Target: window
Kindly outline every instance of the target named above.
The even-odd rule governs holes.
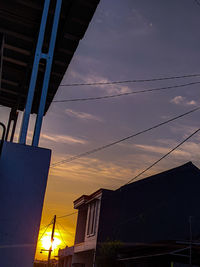
[[[87,230],[87,234],[88,236],[95,235],[96,229],[97,213],[98,203],[96,200],[92,202],[89,205],[88,210],[89,208],[88,213],[88,219]]]

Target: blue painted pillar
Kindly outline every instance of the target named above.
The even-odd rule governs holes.
[[[50,0],[45,0],[42,17],[39,34],[36,48],[34,61],[32,71],[27,98],[26,105],[23,118],[20,134],[19,139],[19,143],[24,144],[26,143],[26,139],[28,128],[31,111],[34,95],[38,72],[39,64],[41,57],[42,48],[44,37],[46,25],[48,14],[50,2]]]
[[[45,107],[47,94],[52,64],[53,57],[55,44],[57,33],[58,25],[59,21],[60,13],[61,8],[62,0],[57,0],[56,9],[55,11],[53,25],[51,35],[50,43],[49,47],[49,51],[46,57],[46,61],[47,61],[46,67],[43,84],[41,98],[35,127],[33,140],[32,145],[34,146],[38,146],[40,134],[42,123]]]
[[[60,15],[62,0],[57,0],[56,8],[55,12],[51,36],[48,54],[42,53],[42,49],[44,38],[50,3],[51,0],[45,0],[42,17],[39,34],[36,48],[34,61],[29,88],[26,105],[23,118],[19,139],[19,143],[24,144],[26,143],[26,140],[29,122],[31,111],[34,95],[38,72],[39,64],[40,59],[44,58],[47,62],[42,89],[42,91],[39,108],[34,134],[32,145],[37,146],[39,141],[40,132],[42,123],[46,101],[46,99],[48,88],[51,69],[54,50],[57,33],[58,26]]]

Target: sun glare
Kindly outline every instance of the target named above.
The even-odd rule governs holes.
[[[44,236],[41,241],[42,245],[42,248],[46,250],[49,250],[51,245],[51,237],[49,236]],[[61,243],[61,240],[59,238],[55,237],[54,238],[53,244],[52,246],[52,250],[56,249]]]

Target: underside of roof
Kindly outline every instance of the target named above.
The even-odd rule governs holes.
[[[1,2],[0,11],[0,47],[3,54],[1,52],[1,77],[0,104],[11,108],[15,108],[19,110],[24,110],[30,79],[39,29],[44,4],[44,0],[6,0]],[[47,111],[51,103],[61,81],[75,52],[80,40],[84,35],[100,0],[63,0],[58,30],[54,55],[49,85],[45,112]],[[39,70],[32,109],[32,113],[37,113],[40,98],[43,79],[45,68],[45,60],[41,60],[39,66]],[[56,0],[52,0],[50,6],[49,13],[42,52],[47,54]]]

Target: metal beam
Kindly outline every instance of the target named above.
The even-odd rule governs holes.
[[[5,137],[6,132],[6,128],[4,124],[0,122],[0,126],[2,127],[3,131],[1,136],[0,149],[0,155],[1,157],[2,147],[3,149],[3,144]]]
[[[21,4],[30,8],[38,10],[42,10],[42,6],[39,5],[33,1],[32,2],[25,0],[17,0],[17,2]]]
[[[20,53],[26,55],[31,55],[31,53],[27,50],[14,46],[7,44],[6,45],[5,43],[4,48]]]
[[[58,60],[56,60],[53,62],[57,65],[61,66],[65,66],[66,63],[62,62]]]
[[[62,53],[68,54],[69,55],[73,55],[73,52],[71,50],[62,48],[58,48],[58,51]]]
[[[11,81],[6,79],[5,79],[0,80],[4,83],[14,86],[18,86],[18,82]]]
[[[6,88],[1,87],[0,90],[0,91],[8,93],[14,95],[18,95],[19,93],[12,90],[10,90]]]
[[[28,94],[22,123],[19,140],[19,143],[24,144],[26,143],[26,139],[29,122],[30,116],[33,100],[36,82],[37,79],[40,56],[42,52],[42,48],[44,37],[47,20],[50,2],[50,0],[45,0],[42,17],[39,34],[36,48],[34,61],[32,71],[31,77]]]
[[[27,67],[28,64],[22,61],[13,59],[14,58],[6,57],[4,56],[3,60],[9,62],[20,66]]]
[[[55,44],[57,33],[58,26],[60,15],[62,0],[57,0],[52,29],[50,43],[49,47],[48,56],[46,60],[47,61],[43,84],[41,98],[37,117],[35,127],[32,145],[34,146],[38,146],[40,134],[45,107],[46,103],[46,99],[48,90],[49,82],[51,71],[53,57]]]
[[[4,40],[4,36],[2,33],[0,36],[0,87],[1,89],[2,79],[2,75],[3,61],[4,47],[5,43]]]
[[[80,38],[74,35],[67,33],[65,33],[64,36],[64,38],[72,40],[79,41],[80,39]]]
[[[7,30],[3,28],[0,28],[0,32],[5,34],[8,35],[13,36],[19,39],[21,39],[25,41],[32,42],[34,39],[35,38],[29,37],[26,35],[20,33],[14,32],[16,31]]]

